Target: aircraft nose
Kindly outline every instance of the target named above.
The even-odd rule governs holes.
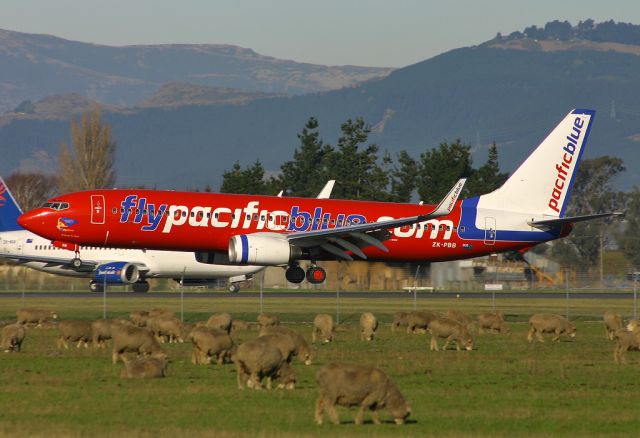
[[[18,217],[18,224],[22,227],[36,234],[38,234],[44,237],[47,237],[47,232],[46,234],[48,220],[49,218],[47,213],[39,209],[35,209],[25,213]]]

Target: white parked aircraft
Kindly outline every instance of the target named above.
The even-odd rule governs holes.
[[[0,176],[0,257],[12,260],[34,269],[58,275],[90,278],[90,291],[101,292],[104,284],[111,285],[131,285],[134,292],[147,292],[149,288],[148,278],[170,278],[187,285],[207,285],[218,279],[228,278],[230,292],[239,292],[239,283],[249,279],[265,266],[243,266],[224,264],[214,264],[215,261],[206,259],[207,255],[191,252],[89,247],[81,247],[83,258],[81,266],[72,267],[73,251],[53,245],[50,241],[22,228],[16,220],[23,213]],[[329,181],[317,198],[329,198],[334,181]]]

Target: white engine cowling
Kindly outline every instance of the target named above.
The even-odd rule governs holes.
[[[231,238],[229,242],[229,259],[230,263],[263,265],[277,265],[286,264],[300,255],[300,249],[291,245],[284,236],[276,233],[259,233],[261,234],[238,235]]]

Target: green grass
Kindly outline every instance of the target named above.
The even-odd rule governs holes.
[[[528,315],[537,312],[565,312],[564,300],[499,300],[497,304],[512,323],[512,335],[476,335],[476,349],[471,352],[429,352],[427,335],[391,334],[388,323],[394,310],[411,310],[412,300],[403,296],[396,299],[343,299],[340,304],[341,324],[334,343],[318,345],[313,366],[293,365],[299,379],[295,391],[239,391],[236,386],[234,365],[193,366],[189,360],[190,344],[168,345],[171,361],[168,378],[144,381],[119,380],[120,365],[110,364],[110,348],[60,351],[55,348],[55,329],[29,329],[22,353],[0,355],[0,435],[7,436],[332,436],[336,435],[361,436],[572,436],[634,436],[640,429],[640,415],[637,407],[640,390],[640,354],[628,353],[629,365],[614,365],[612,358],[613,344],[605,339],[600,317],[606,308],[629,314],[630,300],[572,300],[571,313],[579,329],[576,340],[528,344],[525,340]],[[313,377],[319,366],[334,360],[367,363],[382,367],[395,381],[413,408],[412,422],[402,426],[391,424],[354,426],[355,410],[338,409],[344,424],[316,426],[312,420],[317,389]],[[278,314],[310,339],[310,322],[316,312],[336,313],[336,302],[332,299],[268,299],[264,300],[264,311]],[[203,320],[213,312],[227,311],[239,319],[254,320],[259,310],[257,298],[193,298],[185,301],[185,320]],[[57,309],[61,318],[94,318],[102,316],[102,299],[59,298],[49,300],[29,298],[26,305]],[[174,309],[179,315],[180,303],[177,298],[145,299],[108,299],[109,316],[122,316],[135,309],[147,309],[160,306]],[[418,307],[439,310],[456,308],[473,313],[490,310],[491,300],[433,300],[421,299]],[[373,311],[383,323],[374,343],[359,342],[356,326],[361,311]],[[0,319],[12,319],[22,299],[1,299]],[[233,335],[238,343],[257,335],[255,331],[246,331]],[[381,418],[391,420],[384,412]]]

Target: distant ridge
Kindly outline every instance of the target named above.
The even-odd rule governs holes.
[[[22,33],[0,29],[0,113],[12,109],[25,100],[38,100],[49,95],[74,93],[109,105],[130,106],[149,98],[165,83],[180,82],[222,88],[231,88],[277,94],[299,94],[332,90],[387,75],[393,69],[350,66],[324,66],[278,59],[261,55],[250,49],[230,45],[194,44],[141,45],[114,47],[67,40],[53,36]]]
[[[484,162],[489,144],[497,141],[502,171],[511,171],[571,108],[592,108],[598,112],[585,153],[586,158],[607,155],[623,158],[627,169],[615,183],[625,188],[640,184],[640,157],[640,57],[637,53],[640,47],[621,37],[614,41],[595,41],[572,36],[564,40],[549,33],[540,40],[528,37],[523,36],[495,38],[472,47],[459,48],[393,72],[383,78],[332,91],[291,96],[234,95],[234,91],[211,90],[169,85],[152,98],[146,97],[149,106],[127,107],[105,111],[105,119],[111,123],[119,146],[117,157],[118,185],[144,185],[176,189],[202,187],[209,183],[216,188],[223,172],[238,160],[244,165],[260,159],[268,171],[276,171],[282,162],[291,158],[298,141],[297,134],[311,115],[319,119],[322,140],[335,145],[341,124],[348,118],[363,117],[373,128],[370,140],[393,155],[404,148],[415,157],[443,141],[452,141],[458,138],[472,145],[476,162]],[[42,151],[55,157],[60,141],[68,141],[69,121],[35,118],[16,118],[0,126],[1,172],[8,173],[29,157]],[[179,102],[203,99],[202,104],[183,105]],[[623,25],[633,32],[639,26]]]

